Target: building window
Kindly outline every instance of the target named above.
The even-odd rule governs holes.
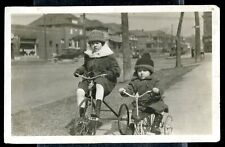
[[[79,34],[82,35],[83,33],[83,31],[81,30],[79,30]]]
[[[74,24],[78,24],[78,21],[76,20],[72,20],[73,25]]]
[[[80,49],[80,46],[79,41],[76,41],[75,43],[75,47],[76,49]]]
[[[75,44],[74,40],[70,39],[69,42],[69,47],[71,48],[75,48]]]
[[[71,27],[70,32],[70,34],[73,34],[73,29]]]
[[[24,56],[31,56],[36,55],[36,39],[25,38],[21,38],[20,41],[20,54]]]
[[[61,41],[61,44],[63,44],[65,43],[65,39],[61,39],[60,43]]]
[[[49,42],[49,46],[52,47],[53,42],[50,40]]]

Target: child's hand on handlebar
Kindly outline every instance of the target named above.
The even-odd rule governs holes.
[[[107,74],[101,74],[101,77],[103,77],[107,76]]]
[[[154,87],[152,90],[155,94],[159,94],[160,90],[158,88]]]
[[[126,91],[124,88],[119,88],[119,93],[122,93]]]
[[[75,77],[79,77],[77,76],[84,74],[84,71],[82,69],[78,68],[78,70],[77,68],[73,74]]]
[[[76,72],[75,72],[72,74],[76,77],[79,77],[79,74]]]

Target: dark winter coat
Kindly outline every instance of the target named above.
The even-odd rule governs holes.
[[[105,91],[104,95],[108,95],[113,89],[115,86],[117,82],[117,79],[120,75],[120,68],[112,52],[108,47],[109,46],[104,46],[102,51],[95,55],[91,54],[91,51],[86,51],[84,55],[84,63],[81,67],[76,70],[76,72],[80,74],[89,75],[96,76],[102,74],[108,74],[104,77],[100,77],[96,79],[95,80],[96,83],[101,84],[104,88]],[[81,88],[85,88],[83,87],[87,84],[85,83],[80,83]]]
[[[162,98],[162,95],[163,91],[159,86],[159,81],[157,77],[152,75],[144,79],[139,79],[138,77],[134,77],[125,89],[127,90],[125,91],[131,94],[134,94],[139,93],[137,94],[141,95],[147,91],[151,90],[155,87],[160,89],[160,94],[147,94],[139,99],[138,103],[140,112],[141,111],[145,111],[148,108],[150,108],[154,110],[156,112],[160,113],[166,109],[167,107]],[[135,99],[132,103],[133,107],[136,108],[136,106]]]

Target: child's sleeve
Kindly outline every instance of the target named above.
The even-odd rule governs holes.
[[[159,89],[159,93],[153,93],[153,97],[151,97],[155,100],[160,100],[161,99],[164,92],[162,85],[160,82],[161,81],[157,78],[153,79],[155,80],[154,88],[158,88]]]
[[[160,79],[159,74],[158,76],[155,72],[152,76],[153,82],[154,80],[153,84],[153,88],[158,88],[160,92],[160,94],[163,94],[164,92],[164,87],[162,81],[160,81]]]
[[[108,58],[110,59],[110,66],[107,70],[106,72],[108,80],[109,79],[114,79],[116,76],[118,78],[120,75],[121,70],[115,58],[113,57]]]
[[[136,90],[135,85],[135,84],[132,80],[127,86],[125,89],[127,93],[132,94],[136,93],[135,90],[136,92],[135,88]]]
[[[85,73],[86,69],[86,63],[88,59],[88,56],[86,55],[84,55],[84,64],[78,68],[76,69],[75,73],[81,74],[81,75]]]

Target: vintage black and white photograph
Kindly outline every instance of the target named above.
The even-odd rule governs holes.
[[[219,89],[220,71],[219,54],[220,50],[219,41],[219,8],[215,6],[197,6],[103,6],[81,7],[5,7],[5,98],[4,135],[6,143],[138,143],[161,142],[216,142],[220,140],[220,98]]]

